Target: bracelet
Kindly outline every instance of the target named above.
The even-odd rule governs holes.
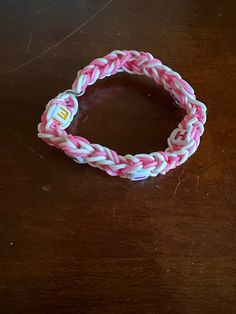
[[[118,176],[134,180],[141,180],[161,174],[165,174],[170,170],[184,163],[196,150],[200,142],[200,138],[204,131],[204,125],[206,121],[206,106],[201,102],[197,100],[192,88],[180,75],[161,63],[161,61],[153,57],[150,53],[134,51],[135,50],[126,51],[115,50],[104,57],[96,59],[82,70],[78,72],[77,77],[71,89],[67,90],[48,102],[46,109],[41,118],[41,122],[38,126],[38,136],[48,144],[63,150],[66,154],[80,164],[87,163],[92,166],[105,171],[112,176]],[[186,110],[187,114],[177,127],[171,134],[168,140],[168,148],[164,151],[155,152],[148,154],[138,154],[134,155],[128,154],[124,156],[119,155],[113,150],[98,144],[93,144],[83,137],[69,135],[65,130],[70,124],[78,110],[78,102],[76,97],[80,96],[84,94],[88,85],[92,85],[99,79],[116,74],[119,72],[127,72],[131,74],[145,75],[154,79],[156,83],[162,85],[172,96],[178,106]]]

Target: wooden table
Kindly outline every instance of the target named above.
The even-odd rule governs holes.
[[[235,10],[235,1],[112,0],[76,1],[1,1],[0,100],[1,158],[0,205],[0,310],[1,314],[54,313],[229,313],[236,313],[235,220],[235,112]],[[72,85],[77,71],[96,57],[100,57],[115,49],[136,49],[150,52],[181,74],[195,89],[198,98],[208,105],[208,120],[205,133],[198,151],[187,163],[164,176],[138,182],[108,176],[103,172],[85,165],[78,165],[59,151],[47,145],[37,138],[37,124],[48,100]],[[165,150],[167,137],[184,115],[173,105],[170,96],[148,79],[120,74],[95,84],[80,100],[80,112],[70,131],[112,148],[122,154]]]

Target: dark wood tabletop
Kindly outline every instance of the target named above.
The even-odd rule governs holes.
[[[1,175],[0,192],[0,314],[35,313],[200,313],[236,313],[236,288],[235,167],[236,83],[235,1],[171,0],[96,0],[67,1],[57,0],[24,1],[10,0],[0,2],[0,85]],[[58,150],[46,144],[37,137],[37,125],[48,101],[72,85],[77,72],[94,59],[105,55],[115,49],[132,49],[149,52],[179,73],[194,87],[198,99],[208,106],[208,119],[199,149],[186,163],[165,175],[138,182],[109,176],[104,172],[86,165],[79,165]],[[71,133],[80,135],[124,154],[146,153],[166,149],[168,136],[182,119],[184,113],[174,105],[170,96],[148,78],[119,74],[94,84],[79,100],[80,110],[69,129]]]

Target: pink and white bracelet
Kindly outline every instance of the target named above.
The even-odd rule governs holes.
[[[200,142],[200,138],[203,133],[206,120],[206,108],[204,104],[196,99],[194,91],[188,83],[182,79],[180,75],[161,63],[161,61],[153,57],[150,53],[134,51],[135,50],[126,51],[115,50],[104,57],[96,59],[82,70],[78,72],[77,77],[71,89],[59,94],[56,98],[50,100],[38,126],[38,136],[47,143],[61,149],[70,157],[79,163],[87,163],[92,166],[105,171],[112,176],[117,176],[134,180],[140,180],[166,173],[170,170],[184,163],[196,150]],[[119,155],[114,151],[98,144],[93,144],[83,137],[68,134],[65,130],[70,124],[78,110],[78,102],[75,96],[80,96],[84,94],[88,85],[92,85],[99,79],[116,74],[119,72],[127,72],[131,74],[145,75],[154,79],[157,84],[163,85],[164,88],[171,93],[176,103],[187,112],[186,116],[178,126],[171,134],[168,140],[168,147],[165,151],[161,151],[148,154],[127,155],[123,156]]]

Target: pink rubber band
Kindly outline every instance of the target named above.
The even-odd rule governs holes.
[[[153,57],[150,53],[124,50],[125,51],[116,50],[101,58],[96,59],[82,70],[78,72],[77,77],[71,89],[60,94],[49,102],[38,126],[38,136],[47,143],[61,149],[70,157],[79,163],[87,163],[92,166],[105,171],[110,175],[135,180],[142,180],[160,174],[164,174],[185,162],[196,150],[200,142],[200,138],[203,133],[206,120],[206,108],[204,104],[196,99],[193,88],[186,82],[182,79],[180,75],[161,63],[161,61]],[[185,109],[187,113],[185,117],[178,126],[171,134],[168,140],[168,148],[163,152],[161,151],[148,154],[127,155],[123,156],[119,155],[114,151],[98,144],[93,144],[84,138],[79,136],[73,136],[64,131],[70,124],[78,110],[78,102],[76,96],[80,96],[84,94],[88,85],[92,85],[99,79],[116,74],[119,72],[127,72],[131,74],[145,75],[152,78],[170,92],[175,101],[180,107]]]

